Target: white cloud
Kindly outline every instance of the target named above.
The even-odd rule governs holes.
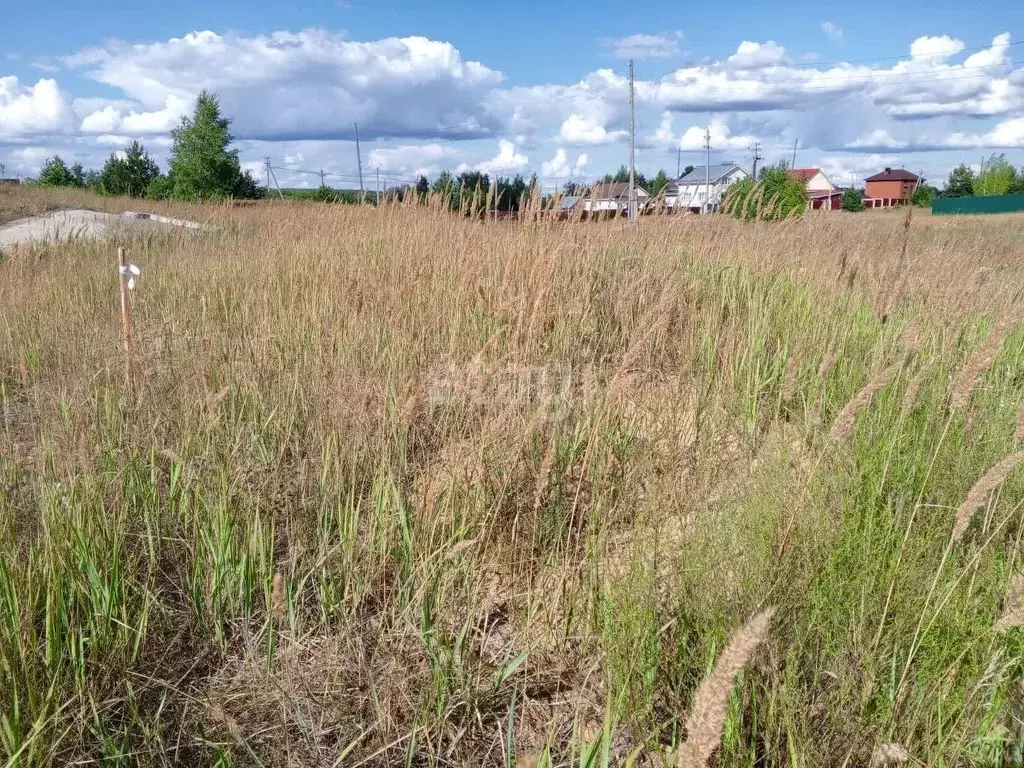
[[[518,152],[514,143],[503,139],[498,142],[498,153],[492,158],[476,165],[474,169],[486,173],[504,173],[520,171],[527,167],[529,163],[528,157]]]
[[[581,153],[577,158],[574,164],[570,165],[567,152],[564,148],[559,147],[551,160],[542,162],[541,174],[545,177],[555,177],[560,178],[581,176],[585,171],[589,161],[588,153]]]
[[[942,36],[925,36],[919,37],[912,42],[910,49],[911,58],[916,60],[927,59],[934,61],[944,61],[962,51],[965,47],[963,41],[954,39],[942,34]]]
[[[884,149],[895,150],[904,148],[908,146],[907,142],[898,140],[894,138],[884,129],[874,129],[868,133],[850,142],[845,146],[849,149],[869,149],[873,150]]]
[[[842,39],[844,33],[840,25],[830,21],[824,21],[821,25],[822,31],[832,40],[836,41]]]
[[[384,172],[417,175],[433,175],[451,165],[457,153],[452,147],[436,143],[419,145],[406,145],[377,148],[369,153],[369,167],[378,167]]]
[[[692,151],[704,149],[705,131],[709,129],[712,148],[716,150],[728,150],[747,149],[758,139],[754,136],[733,134],[725,120],[720,117],[713,118],[708,126],[690,126],[677,137],[673,130],[673,115],[669,112],[665,112],[656,133],[647,138],[647,145],[669,150],[679,148],[685,151]]]
[[[728,64],[736,68],[745,69],[752,69],[777,66],[786,62],[785,49],[774,41],[770,40],[764,43],[748,41],[742,41],[737,48],[736,53],[728,57]]]
[[[13,138],[48,133],[63,133],[73,130],[73,115],[68,97],[59,87],[56,81],[50,78],[41,79],[33,86],[21,85],[16,76],[0,77],[0,138]]]
[[[681,34],[677,32],[671,35],[635,34],[620,38],[603,40],[603,45],[611,54],[620,59],[637,59],[668,58],[680,54],[679,41]]]
[[[605,125],[595,119],[576,114],[570,114],[562,123],[558,136],[559,140],[575,145],[596,145],[607,144],[622,140],[629,133],[624,130],[608,130]]]
[[[163,130],[171,126],[203,88],[218,92],[226,112],[236,118],[232,129],[240,138],[350,138],[355,121],[364,137],[405,136],[461,138],[490,135],[501,126],[487,115],[486,95],[502,81],[502,74],[474,61],[464,61],[454,45],[421,37],[392,38],[360,43],[323,29],[309,29],[251,37],[202,30],[158,43],[129,45],[123,42],[86,50],[62,59],[66,66],[79,69],[96,81],[120,89],[140,106],[132,113],[117,109],[126,130]],[[106,128],[117,117],[107,114],[93,118]]]
[[[981,133],[975,133],[955,132],[942,142],[947,147],[956,149],[1001,148],[1024,148],[1024,117],[1015,117],[1003,121],[995,125],[991,130]]]

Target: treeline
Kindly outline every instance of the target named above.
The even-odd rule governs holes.
[[[977,196],[988,196],[1024,193],[1024,167],[1018,170],[1006,159],[1004,154],[993,155],[984,160],[977,174],[966,164],[960,164],[952,170],[942,193],[942,197],[955,198]]]
[[[45,162],[37,179],[27,182],[49,187],[85,188],[101,194],[192,201],[234,198],[255,199],[264,197],[265,191],[250,173],[241,169],[237,150],[229,148],[233,140],[230,130],[231,119],[222,115],[218,97],[204,90],[197,99],[192,115],[183,117],[179,126],[171,131],[172,146],[167,173],[162,173],[143,145],[134,140],[124,151],[123,156],[113,152],[100,170],[85,171],[79,162],[69,166],[59,154]]]

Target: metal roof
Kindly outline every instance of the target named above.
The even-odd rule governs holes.
[[[710,183],[714,184],[738,168],[743,169],[734,162],[714,164],[707,168],[707,173]],[[706,173],[705,167],[701,166],[696,166],[688,174],[684,174],[674,183],[688,185],[697,183],[701,184],[705,183]]]

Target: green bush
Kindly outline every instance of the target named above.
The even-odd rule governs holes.
[[[801,215],[806,210],[808,199],[805,181],[791,176],[785,163],[779,163],[765,167],[757,181],[747,178],[733,184],[726,193],[723,211],[741,219],[754,219],[774,221]]]
[[[850,187],[844,191],[841,198],[841,204],[842,210],[850,212],[859,212],[865,210],[865,206],[863,200],[863,193],[859,189]]]
[[[150,199],[159,200],[166,200],[172,197],[174,189],[173,181],[168,177],[163,175],[159,175],[151,180],[146,190],[146,197]]]
[[[912,195],[911,201],[914,206],[930,208],[934,202],[937,196],[937,189],[929,185],[919,185]]]

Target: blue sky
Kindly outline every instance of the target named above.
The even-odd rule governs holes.
[[[269,155],[282,185],[317,185],[321,167],[335,186],[352,186],[357,173],[351,123],[360,122],[366,175],[396,183],[423,173],[474,168],[501,175],[537,173],[548,186],[610,172],[626,160],[626,58],[636,58],[638,163],[646,173],[675,170],[679,148],[683,165],[702,163],[701,134],[711,125],[714,161],[751,162],[750,146],[760,141],[767,162],[788,157],[799,141],[798,166],[820,166],[839,184],[849,184],[888,165],[920,170],[937,182],[958,162],[978,164],[984,155],[1002,151],[1019,166],[1024,156],[1024,3],[975,5],[938,0],[927,7],[876,2],[838,5],[783,3],[658,4],[517,2],[504,8],[449,2],[243,2],[139,4],[110,0],[86,4],[57,0],[44,5],[16,4],[2,13],[6,47],[0,54],[0,159],[9,174],[31,175],[54,152],[92,167],[136,137],[163,163],[169,148],[168,132],[202,87],[217,91],[234,122],[242,160],[255,171]]]

